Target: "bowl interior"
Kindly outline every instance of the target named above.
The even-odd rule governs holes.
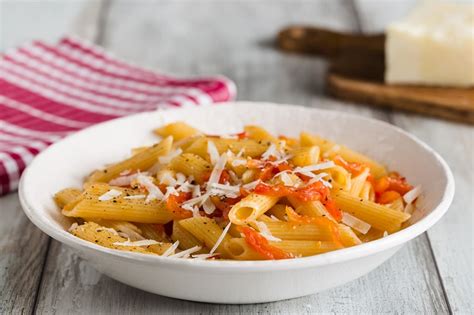
[[[386,123],[340,112],[328,111],[295,106],[245,102],[239,102],[206,107],[150,112],[119,119],[92,127],[75,134],[53,145],[37,157],[29,167],[22,178],[21,191],[22,202],[28,206],[27,215],[44,230],[66,230],[71,222],[60,214],[52,199],[53,195],[59,190],[66,187],[80,187],[85,176],[95,169],[128,156],[131,148],[153,143],[158,140],[151,130],[164,124],[178,120],[186,122],[210,134],[223,134],[240,132],[245,124],[259,124],[274,134],[296,136],[302,131],[315,133],[361,152],[386,165],[389,169],[396,170],[408,178],[409,182],[423,187],[423,194],[418,203],[419,210],[413,217],[413,223],[425,218],[440,204],[448,199],[452,198],[453,190],[452,176],[444,161],[430,148],[401,130]],[[439,213],[437,220],[443,214]]]

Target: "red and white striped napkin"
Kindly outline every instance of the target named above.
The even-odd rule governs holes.
[[[190,78],[177,78],[146,70],[122,61],[112,56],[100,48],[73,37],[65,37],[56,44],[52,45],[37,41],[0,55],[0,196],[16,189],[22,172],[35,155],[52,143],[71,133],[94,124],[121,116],[158,109],[203,105],[230,100],[235,97],[235,86],[233,82],[224,77]]]

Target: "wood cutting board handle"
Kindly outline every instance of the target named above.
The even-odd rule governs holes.
[[[280,49],[291,52],[320,55],[326,57],[334,57],[342,54],[355,53],[353,52],[376,54],[384,54],[385,35],[369,35],[351,34],[327,30],[322,28],[306,26],[290,26],[279,32],[277,39],[277,44]]]

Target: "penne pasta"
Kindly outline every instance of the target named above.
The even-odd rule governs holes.
[[[284,240],[280,242],[270,242],[271,245],[276,247],[286,252],[291,254],[296,257],[305,257],[319,254],[340,249],[341,245],[331,241],[322,241],[300,240]]]
[[[175,158],[171,161],[170,166],[174,171],[182,173],[188,176],[192,176],[198,183],[202,183],[206,174],[210,174],[212,170],[211,164],[198,155],[190,153],[185,153]]]
[[[164,138],[171,136],[174,141],[179,141],[189,137],[198,136],[201,132],[188,124],[183,122],[174,122],[176,123],[171,123],[159,128],[155,129],[154,133]]]
[[[298,138],[289,138],[284,135],[273,135],[259,125],[245,126],[243,132],[224,136],[208,135],[183,122],[174,122],[153,130],[164,140],[150,147],[137,145],[129,158],[92,173],[83,184],[83,189],[67,188],[56,193],[54,200],[63,215],[75,219],[69,231],[79,238],[113,249],[155,255],[170,256],[174,258],[252,260],[287,259],[320,254],[378,239],[410,225],[410,213],[416,210],[416,199],[422,191],[408,184],[405,178],[395,172],[388,173],[381,164],[344,146],[303,131]]]
[[[268,210],[275,205],[279,198],[278,197],[262,195],[258,194],[250,194],[232,207],[229,213],[229,220],[233,223],[237,225],[242,225],[248,222],[253,221],[263,214]]]
[[[156,163],[158,162],[158,157],[168,154],[170,152],[173,140],[171,137],[167,137],[159,143],[152,146],[145,150],[138,153],[130,158],[118,163],[109,166],[102,170],[95,171],[87,180],[89,182],[108,182],[122,173],[122,172],[131,170],[140,171],[145,171],[152,167]]]
[[[291,157],[292,155],[291,161],[295,166],[299,166],[302,167],[317,164],[319,160],[320,150],[318,146],[310,146],[306,147],[302,147],[293,149],[290,153]]]
[[[184,219],[179,222],[180,225],[208,248],[213,248],[223,233],[223,229],[212,219],[204,217],[193,217],[195,218]],[[228,257],[228,254],[224,246],[225,242],[231,239],[231,236],[226,234],[223,238],[221,243],[217,246],[216,253],[220,254],[224,257]]]
[[[391,232],[397,231],[401,228],[401,224],[410,218],[409,214],[397,211],[385,206],[366,200],[361,199],[357,197],[352,196],[345,192],[341,191],[337,191],[333,195],[336,202],[341,208],[343,210],[368,223],[372,226],[380,230]]]
[[[54,196],[54,200],[57,206],[61,209],[62,209],[68,204],[75,201],[81,194],[81,190],[74,188],[67,188],[57,192]]]

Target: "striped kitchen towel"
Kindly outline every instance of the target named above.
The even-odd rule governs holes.
[[[16,189],[22,172],[35,155],[52,143],[71,133],[94,124],[121,116],[158,109],[203,105],[231,100],[235,97],[235,86],[233,82],[223,77],[189,78],[178,78],[146,70],[120,60],[114,57],[100,48],[73,37],[65,37],[56,44],[52,45],[37,41],[0,55],[0,196]]]

